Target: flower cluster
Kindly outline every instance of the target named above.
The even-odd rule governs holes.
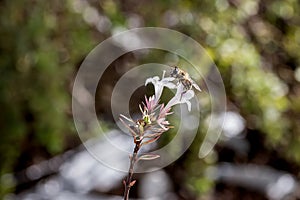
[[[164,71],[161,79],[157,76],[150,78],[146,79],[145,85],[150,84],[150,83],[154,85],[155,94],[149,98],[145,97],[145,103],[139,106],[142,116],[141,118],[135,121],[134,120],[123,115],[121,115],[120,120],[128,129],[132,135],[135,143],[142,142],[141,145],[148,144],[153,142],[157,140],[161,135],[172,127],[168,121],[166,117],[171,114],[172,114],[171,109],[174,105],[186,103],[189,111],[191,110],[191,105],[190,101],[194,96],[194,92],[192,89],[186,90],[183,84],[179,81],[176,85],[174,82],[175,78],[173,77],[165,77],[165,71]],[[176,89],[176,93],[174,97],[165,105],[159,103],[164,87],[171,89]],[[129,122],[126,123],[124,119]]]

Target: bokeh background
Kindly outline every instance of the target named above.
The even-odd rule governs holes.
[[[176,199],[299,199],[300,135],[300,6],[299,0],[224,0],[180,1],[172,0],[158,1],[136,0],[65,0],[40,1],[2,0],[0,4],[0,128],[0,199],[121,199],[123,187],[121,181],[125,175],[108,171],[90,156],[82,146],[73,124],[71,106],[71,96],[72,86],[76,72],[86,55],[98,44],[105,39],[124,30],[146,26],[165,27],[179,31],[193,38],[203,46],[216,64],[224,81],[227,97],[227,112],[224,130],[218,143],[212,152],[204,159],[199,159],[198,150],[205,133],[203,128],[210,116],[209,99],[202,107],[202,118],[197,137],[192,145],[180,159],[166,168],[154,173],[137,175],[138,184],[133,188],[131,194],[133,198]],[[107,132],[116,131],[109,106],[111,93],[115,83],[126,71],[139,64],[151,62],[164,63],[181,61],[177,57],[157,50],[128,53],[116,60],[109,68],[99,84],[96,100],[96,108],[99,119]],[[198,83],[201,83],[201,77],[196,77]],[[164,137],[161,142],[167,141],[169,137]],[[136,93],[146,92],[142,90]]]

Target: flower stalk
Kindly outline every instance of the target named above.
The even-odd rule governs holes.
[[[133,180],[132,182],[134,166],[137,160],[138,156],[138,152],[140,149],[141,145],[141,141],[137,141],[133,152],[132,156],[130,156],[130,165],[127,178],[126,177],[126,181],[124,180],[125,191],[124,192],[124,200],[128,200],[129,199],[129,195],[130,189],[135,183],[137,181]]]
[[[130,164],[127,177],[123,182],[125,188],[124,195],[124,200],[128,200],[131,187],[136,183],[136,180],[131,180],[133,179],[134,169],[135,164],[140,160],[153,160],[160,157],[159,155],[149,154],[139,155],[138,153],[142,146],[145,145],[150,144],[158,140],[164,132],[168,131],[170,128],[174,128],[170,124],[166,119],[168,115],[172,114],[171,109],[174,105],[186,103],[190,112],[191,108],[191,104],[189,100],[194,97],[194,92],[191,88],[186,90],[184,86],[180,81],[177,85],[172,82],[176,79],[173,77],[165,77],[165,72],[164,70],[161,81],[158,76],[146,79],[145,85],[151,83],[154,85],[155,93],[154,95],[149,97],[150,98],[145,97],[145,102],[140,105],[139,106],[142,116],[138,120],[134,120],[123,115],[120,115],[120,120],[129,131],[132,135],[135,146],[132,155],[130,155]],[[162,94],[164,87],[171,89],[176,89],[176,93],[174,97],[168,102],[166,106],[163,104],[159,104],[160,98]]]

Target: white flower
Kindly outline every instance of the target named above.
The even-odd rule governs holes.
[[[139,105],[140,110],[142,114],[141,118],[135,121],[123,115],[120,115],[120,120],[129,130],[134,138],[135,143],[140,142],[144,139],[147,138],[142,144],[148,144],[156,141],[161,135],[172,127],[167,119],[168,115],[172,114],[171,109],[174,105],[186,103],[189,111],[191,111],[191,105],[190,101],[195,95],[193,89],[187,90],[183,83],[179,81],[176,85],[172,82],[177,78],[171,77],[164,78],[165,72],[164,70],[161,81],[158,76],[146,79],[145,85],[151,82],[154,86],[155,91],[155,95],[151,96],[148,99],[145,95],[145,101],[143,105]],[[166,106],[158,103],[162,94],[164,87],[171,89],[176,89],[176,93],[174,97],[168,102]],[[198,90],[201,91],[199,87],[193,82],[193,86]],[[127,120],[129,123],[128,125],[123,119]]]
[[[145,83],[145,85],[152,83],[154,85],[155,95],[155,101],[157,104],[162,94],[164,86],[170,89],[174,89],[178,86],[172,82],[176,79],[172,77],[168,77],[164,78],[165,72],[164,70],[163,72],[162,79],[160,80],[161,79],[157,76],[150,78],[147,79]]]
[[[179,104],[186,103],[188,108],[188,111],[191,111],[191,106],[190,99],[192,99],[193,98],[195,94],[193,90],[192,89],[188,90],[187,91],[185,87],[184,86],[180,81],[178,84],[174,84],[173,80],[177,79],[173,77],[164,77],[165,73],[165,71],[163,71],[163,75],[161,81],[158,76],[153,77],[146,80],[145,85],[152,83],[154,86],[155,92],[154,99],[150,99],[152,100],[154,105],[157,105],[162,94],[164,86],[170,89],[177,89],[176,92],[175,96],[168,102],[164,109],[169,109],[173,106]],[[201,91],[200,87],[194,82],[192,82],[192,85],[196,90]]]
[[[179,83],[177,87],[177,90],[175,95],[167,104],[165,108],[166,109],[167,109],[177,104],[179,104],[186,103],[188,107],[188,111],[191,111],[191,104],[189,100],[193,98],[195,94],[193,90],[186,90],[182,83]]]

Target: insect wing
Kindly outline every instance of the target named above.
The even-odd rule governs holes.
[[[192,85],[196,90],[201,91],[202,91],[199,86],[195,83],[196,82],[191,79],[190,82],[191,80]]]

